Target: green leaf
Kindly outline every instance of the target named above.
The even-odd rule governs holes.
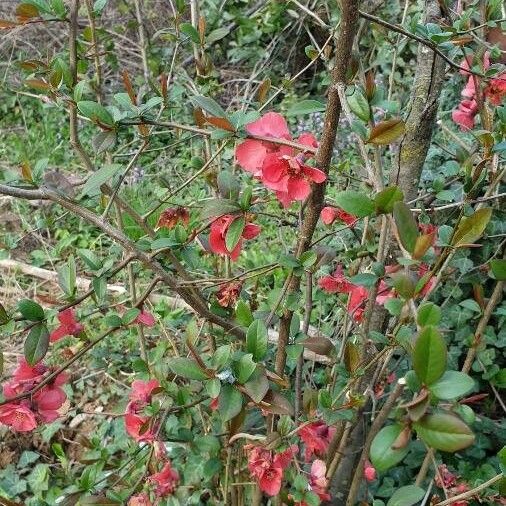
[[[112,116],[109,112],[105,107],[98,103],[93,101],[86,100],[84,101],[78,101],[77,106],[82,115],[96,123],[112,127],[114,126],[114,120]]]
[[[375,285],[378,280],[378,278],[375,274],[371,273],[360,273],[348,279],[353,285],[358,285],[370,288]]]
[[[122,324],[126,326],[134,322],[141,312],[138,308],[134,307],[129,309],[125,312],[121,318]]]
[[[367,142],[378,145],[387,145],[392,143],[405,132],[405,125],[403,120],[399,118],[392,119],[381,122],[375,125],[372,129]]]
[[[398,232],[399,238],[402,245],[409,253],[413,252],[415,248],[418,235],[418,229],[417,224],[410,209],[402,202],[398,201],[393,204],[393,215]]]
[[[430,385],[429,389],[433,395],[435,395],[438,399],[447,400],[451,400],[463,396],[472,390],[475,384],[474,380],[468,375],[462,372],[456,371],[446,371],[438,381]]]
[[[242,408],[243,398],[241,393],[231,385],[227,384],[222,385],[220,394],[218,398],[218,411],[224,423],[225,422],[230,420],[240,413]]]
[[[5,309],[3,305],[0,302],[0,325],[4,325],[9,322],[11,318],[10,318]]]
[[[122,165],[116,164],[109,164],[103,166],[99,169],[90,175],[86,182],[83,186],[80,196],[83,197],[87,195],[91,195],[96,193],[100,186],[106,182],[118,172]]]
[[[115,131],[107,130],[109,131],[102,131],[96,134],[92,139],[92,147],[96,154],[102,153],[112,148],[116,143],[117,136]]]
[[[489,222],[492,214],[492,208],[483,208],[476,211],[470,216],[462,219],[452,239],[452,246],[457,247],[468,244],[472,244],[480,238]]]
[[[297,116],[311,114],[317,112],[321,112],[325,111],[326,107],[323,103],[315,100],[301,100],[303,101],[298,101],[290,107],[286,113],[286,116]]]
[[[220,105],[215,101],[211,98],[199,95],[195,95],[197,96],[190,97],[191,102],[197,107],[199,107],[209,113],[213,116],[225,118],[227,117],[226,113]]]
[[[246,383],[251,376],[255,370],[257,366],[253,359],[253,355],[251,353],[242,355],[239,361],[234,364],[234,371],[238,382],[242,384]]]
[[[404,197],[403,192],[396,186],[390,186],[381,191],[375,196],[374,201],[375,206],[377,214],[392,213],[395,202],[402,201]]]
[[[394,466],[403,460],[409,450],[408,446],[403,448],[395,449],[392,448],[393,443],[396,441],[403,429],[402,425],[394,424],[382,428],[374,438],[371,445],[370,452],[370,458],[373,465],[379,472],[383,472]]]
[[[233,201],[229,199],[210,199],[203,202],[203,208],[201,212],[201,218],[204,219],[215,218],[221,216],[225,214],[233,214],[239,212],[241,209],[238,203]]]
[[[347,191],[338,192],[334,200],[336,205],[349,213],[360,218],[371,215],[374,211],[374,204],[371,199],[362,193],[351,190],[345,190]]]
[[[25,340],[24,345],[24,355],[27,362],[31,367],[42,360],[46,354],[49,346],[49,333],[46,325],[42,323],[39,323],[32,327]]]
[[[193,42],[197,44],[200,44],[200,37],[198,32],[194,26],[190,23],[185,22],[187,23],[181,23],[179,26],[180,31],[184,34],[188,36],[192,41]]]
[[[361,92],[356,88],[354,93],[347,97],[347,101],[352,112],[363,121],[368,122],[370,118],[370,108],[369,104],[367,100]]]
[[[203,380],[208,379],[207,375],[192,359],[184,357],[173,357],[168,360],[167,364],[170,370],[175,374],[184,378],[194,380]]]
[[[268,331],[263,320],[256,320],[252,322],[247,331],[246,342],[246,348],[249,353],[251,353],[255,361],[261,361],[265,356],[267,352],[268,342]]]
[[[218,28],[210,32],[206,37],[206,44],[209,45],[222,39],[227,36],[230,32],[229,28],[224,27],[222,28]]]
[[[240,325],[244,327],[248,327],[253,321],[253,316],[249,307],[247,303],[242,300],[239,300],[236,309],[235,314],[235,318]],[[247,350],[250,351],[252,350]]]
[[[237,177],[230,171],[226,170],[223,170],[219,172],[217,179],[217,183],[219,191],[222,197],[228,199],[237,199],[240,189],[240,183]]]
[[[227,231],[225,239],[225,244],[228,251],[232,252],[238,243],[242,236],[246,222],[244,216],[239,216],[231,223]]]
[[[44,321],[45,317],[43,308],[35,302],[29,299],[23,299],[18,302],[18,309],[24,318],[30,321]]]
[[[403,299],[407,300],[411,299],[414,295],[415,291],[415,285],[413,281],[409,276],[405,274],[400,273],[393,276],[393,285],[396,291]]]
[[[435,449],[448,452],[455,452],[463,449],[473,444],[475,438],[470,428],[457,417],[452,414],[445,412],[441,412],[429,415],[426,415],[412,425],[416,431],[419,437],[429,446]]]
[[[99,270],[102,266],[102,263],[96,254],[90,250],[86,249],[78,249],[77,252],[79,256],[88,267],[93,271]]]
[[[317,255],[314,251],[310,250],[303,252],[298,259],[299,261],[305,269],[309,269],[312,265],[316,263],[317,259]]]
[[[245,391],[251,398],[254,402],[258,403],[263,400],[267,393],[269,389],[269,382],[266,375],[263,367],[259,365],[255,370],[252,375],[249,379],[244,385]]]
[[[58,280],[58,284],[65,294],[69,298],[73,297],[77,288],[76,285],[76,267],[74,257],[71,255],[68,259],[66,264],[62,265],[57,268]]]
[[[443,374],[446,368],[447,356],[447,350],[446,343],[437,329],[431,325],[423,328],[416,340],[413,352],[413,367],[420,381],[426,385],[430,385],[437,381]]]
[[[498,259],[500,260],[491,260],[490,263],[490,267],[494,275],[495,279],[502,281],[506,280],[506,260],[502,259]]]
[[[411,506],[419,502],[425,495],[425,491],[421,487],[414,485],[408,485],[400,488],[395,491],[390,498],[386,506]]]
[[[437,325],[441,318],[441,309],[436,305],[430,302],[426,302],[419,307],[417,315],[417,321],[420,326]]]

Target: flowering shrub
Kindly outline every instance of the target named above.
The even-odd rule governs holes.
[[[502,53],[489,34],[504,23],[497,1],[479,10],[476,2],[408,2],[404,11],[386,3],[371,14],[364,2],[341,0],[339,8],[268,1],[237,12],[237,2],[207,3],[177,1],[155,7],[133,0],[134,19],[115,27],[114,14],[129,16],[130,8],[105,2],[28,0],[0,21],[2,33],[52,36],[55,47],[36,54],[39,42],[13,46],[7,58],[8,116],[36,132],[53,117],[56,136],[47,135],[49,159],[38,159],[29,145],[16,155],[0,141],[12,170],[0,174],[1,206],[8,206],[0,263],[45,280],[41,287],[19,273],[12,276],[15,295],[0,306],[0,320],[5,356],[0,404],[0,463],[0,505],[100,504],[155,505],[202,504],[316,506],[321,503],[384,506],[502,504],[506,435],[503,428],[504,347],[504,174],[506,119],[506,76]],[[288,79],[288,63],[277,56],[293,52],[309,60]],[[224,79],[232,62],[241,62],[240,78]],[[292,29],[304,36],[291,45]],[[36,249],[25,238],[36,235]]]

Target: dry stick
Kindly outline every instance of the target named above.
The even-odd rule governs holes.
[[[141,55],[143,71],[145,83],[147,84],[149,79],[149,69],[146,51],[146,40],[143,21],[142,15],[142,11],[140,3],[143,0],[134,0],[135,11],[138,28],[139,43]]]
[[[98,42],[95,21],[95,15],[93,10],[93,6],[91,0],[85,0],[86,7],[90,26],[91,41],[94,61],[96,80],[96,85],[95,89],[96,93],[97,101],[100,105],[102,102],[102,76],[100,58],[98,47]]]
[[[298,358],[296,367],[295,388],[295,422],[297,423],[299,415],[301,411],[302,403],[302,375],[304,363],[304,354],[302,351]],[[312,296],[312,285],[313,277],[311,271],[306,271],[306,289],[305,310],[302,331],[303,334],[307,335],[308,333],[311,317],[313,301]]]
[[[337,429],[334,437],[330,444],[327,452],[328,456],[326,477],[329,481],[334,475],[343,455],[345,447],[353,425],[349,422],[341,422]]]
[[[446,506],[454,503],[458,501],[463,501],[474,496],[475,494],[501,480],[504,476],[501,472],[499,474],[482,484],[478,485],[478,486],[463,493],[452,497],[436,504],[435,506]]]
[[[329,88],[322,137],[315,159],[318,168],[328,174],[333,152],[334,145],[341,109],[337,85],[346,81],[346,77],[358,21],[358,2],[354,0],[342,0],[342,15],[339,33],[336,44],[336,51],[335,66],[332,72],[332,83]],[[325,183],[314,185],[311,194],[307,200],[305,216],[301,226],[299,238],[296,248],[296,256],[298,257],[310,247],[315,228],[324,203]],[[275,361],[275,372],[282,377],[286,361],[286,346],[288,342],[290,325],[293,315],[293,311],[286,311],[280,321],[278,348]],[[300,282],[300,277],[294,276],[291,281],[288,290],[289,295],[299,290]]]
[[[403,390],[406,382],[404,378],[400,378],[394,388],[389,395],[385,403],[372,424],[368,434],[357,466],[353,478],[349,491],[347,499],[346,506],[351,506],[355,504],[355,500],[362,480],[364,464],[367,458],[371,444],[374,438],[380,430],[387,419],[390,412]]]

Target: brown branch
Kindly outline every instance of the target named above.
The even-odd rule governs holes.
[[[339,33],[336,44],[335,66],[332,72],[332,83],[329,89],[322,136],[315,160],[318,168],[328,174],[341,110],[341,105],[338,92],[337,85],[346,82],[346,76],[350,61],[354,38],[357,30],[359,1],[354,0],[342,0],[342,15]],[[299,256],[310,247],[313,235],[319,218],[320,212],[324,205],[325,183],[314,185],[310,196],[307,201],[305,215],[301,227],[298,242],[296,248],[296,256]],[[290,325],[293,313],[287,310],[281,319],[279,329],[279,341],[276,357],[275,372],[282,377],[286,361],[286,346],[288,342]],[[287,290],[289,295],[299,290],[300,282],[300,277],[294,275]]]

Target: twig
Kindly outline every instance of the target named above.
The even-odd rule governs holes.
[[[446,506],[454,503],[459,501],[463,501],[474,496],[479,492],[489,487],[500,480],[504,477],[503,473],[499,473],[499,474],[480,485],[461,494],[452,497],[448,499],[438,503],[434,506]]]

